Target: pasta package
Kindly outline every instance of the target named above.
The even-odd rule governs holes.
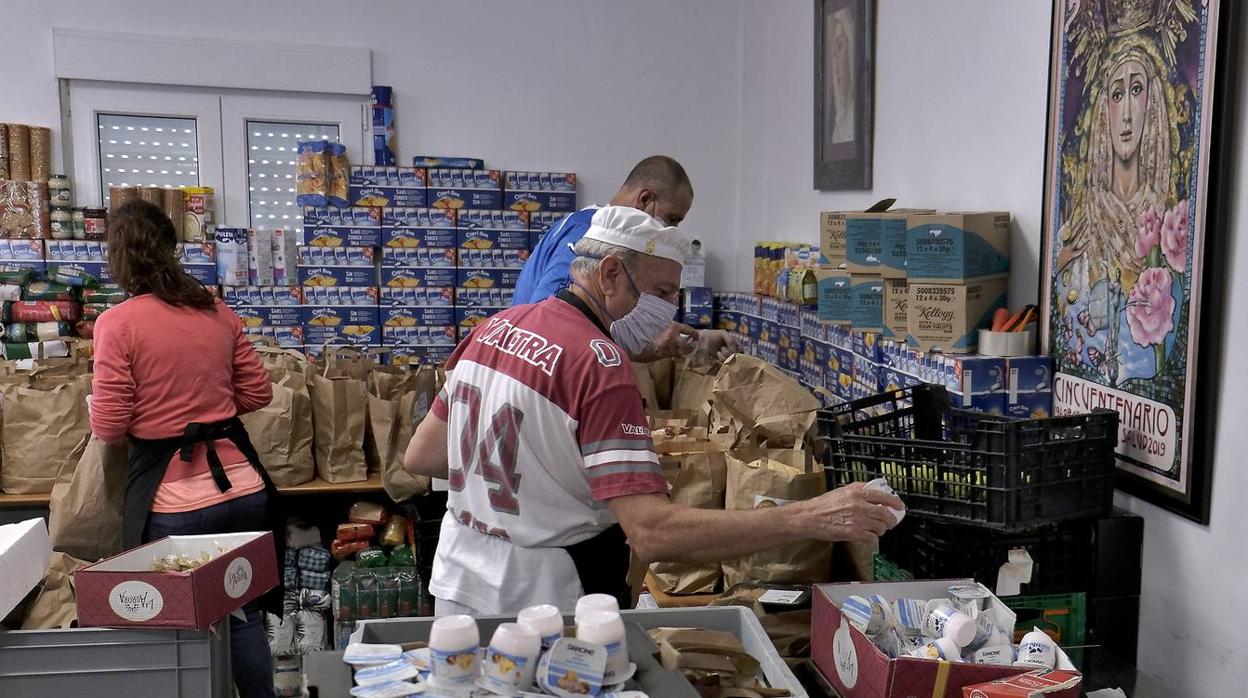
[[[46,127],[29,127],[30,180],[46,184],[50,177],[51,163],[51,130]]]
[[[329,184],[327,194],[328,205],[339,207],[345,207],[349,205],[349,186],[350,166],[345,145],[334,143],[329,145]]]
[[[11,179],[15,181],[29,181],[31,177],[31,155],[30,130],[28,126],[17,124],[9,124],[7,128],[7,143],[9,162],[9,174]]]
[[[0,238],[40,239],[50,237],[49,196],[47,185],[28,181],[0,181]]]
[[[297,189],[296,204],[303,206],[327,206],[331,175],[330,166],[330,143],[324,140],[299,142],[297,146]]]

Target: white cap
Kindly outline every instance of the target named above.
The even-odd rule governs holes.
[[[675,227],[667,226],[643,211],[628,206],[606,206],[597,210],[583,239],[588,239],[633,250],[648,255],[672,260],[683,265],[690,248],[689,243]]]

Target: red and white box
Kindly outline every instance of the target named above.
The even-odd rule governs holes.
[[[1025,673],[1029,668],[960,663],[905,657],[891,659],[843,616],[839,608],[849,596],[865,596],[879,594],[893,602],[898,598],[930,599],[948,597],[950,585],[974,583],[969,579],[860,583],[818,585],[813,590],[812,627],[812,658],[817,668],[842,698],[909,698],[915,696],[935,698],[963,698],[963,688]],[[994,596],[989,600],[1000,623],[1013,628],[1017,615]],[[1058,647],[1056,668],[1074,672],[1075,668],[1065,653]],[[1072,693],[1053,694],[1059,698],[1078,697],[1078,688]]]
[[[1079,698],[1082,676],[1075,672],[1060,670],[1042,670],[963,688],[963,698]]]
[[[204,630],[233,611],[277,586],[279,581],[275,548],[272,532],[240,533],[166,537],[83,568],[74,574],[79,622],[82,627],[155,627]],[[151,571],[154,561],[169,555],[186,555],[199,560],[206,552],[212,559],[196,569],[183,572]]]

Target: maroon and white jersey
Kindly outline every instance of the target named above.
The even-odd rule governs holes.
[[[667,486],[653,449],[634,370],[625,354],[580,310],[557,298],[512,308],[490,317],[461,342],[447,364],[447,381],[431,410],[448,424],[449,499],[431,585],[433,593],[486,613],[511,613],[533,603],[553,603],[566,611],[579,595],[579,582],[569,556],[560,547],[587,540],[616,522],[604,501],[626,495],[666,493]]]

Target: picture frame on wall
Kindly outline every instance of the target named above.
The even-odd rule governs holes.
[[[875,0],[814,0],[814,189],[819,190],[859,190],[872,188]]]
[[[1054,414],[1069,414],[1107,407],[1120,413],[1117,484],[1124,491],[1200,523],[1208,523],[1217,420],[1216,413],[1226,279],[1224,263],[1229,237],[1231,150],[1238,85],[1238,13],[1230,0],[1061,0],[1053,12],[1041,261],[1041,345],[1054,361]]]

